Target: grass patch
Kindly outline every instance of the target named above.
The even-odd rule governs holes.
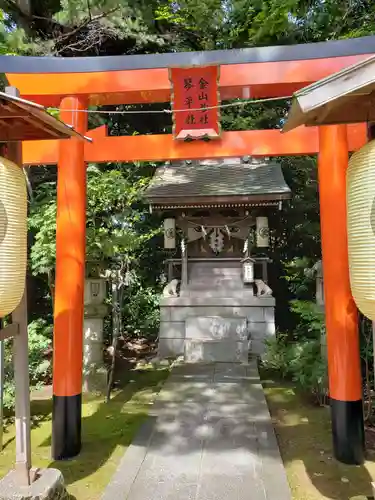
[[[33,466],[40,467],[54,467],[62,471],[69,494],[76,500],[98,500],[116,469],[125,449],[131,442],[138,429],[147,416],[150,406],[168,374],[168,369],[143,369],[130,372],[130,379],[123,389],[113,393],[112,400],[108,404],[103,401],[103,397],[85,397],[83,402],[82,437],[82,452],[77,458],[66,462],[51,462],[51,401],[32,401],[33,426],[31,435],[32,443],[32,458]],[[15,450],[15,433],[14,424],[6,426],[4,437],[5,448],[0,454],[0,476],[2,477],[14,466]]]
[[[262,379],[268,404],[275,427],[280,449],[287,473],[294,500],[363,500],[372,499],[371,481],[375,480],[375,464],[371,457],[363,466],[347,466],[339,463],[333,458],[329,409],[315,406],[305,400],[293,384],[283,381],[279,381],[273,374],[262,373]]]

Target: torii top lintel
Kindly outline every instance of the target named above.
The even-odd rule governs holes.
[[[22,97],[47,106],[59,106],[61,99],[65,96],[74,95],[87,97],[88,103],[94,105],[162,102],[168,102],[170,98],[170,82],[168,76],[168,68],[180,66],[200,66],[217,64],[221,66],[220,89],[222,99],[250,96],[256,98],[286,96],[305,86],[375,54],[375,35],[355,39],[286,46],[253,48],[222,51],[190,52],[166,54],[72,58],[5,56],[0,56],[0,70],[6,73],[9,83],[19,89]]]

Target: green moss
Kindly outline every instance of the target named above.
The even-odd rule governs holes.
[[[362,466],[347,466],[339,463],[333,458],[329,409],[311,405],[301,396],[293,385],[279,381],[272,375],[262,373],[266,396],[275,427],[280,449],[286,469],[294,500],[318,500],[322,499],[337,500],[365,500],[371,497],[371,483],[375,478],[375,463],[369,460]]]
[[[39,467],[54,467],[62,470],[69,493],[77,500],[97,500],[115,471],[125,449],[131,442],[140,425],[148,415],[149,406],[160,389],[168,373],[168,370],[144,370],[130,372],[131,379],[123,389],[114,393],[111,400],[108,404],[101,399],[92,396],[84,398],[82,410],[83,414],[82,427],[82,453],[76,458],[66,462],[52,462],[51,457],[51,401],[33,401],[32,406],[33,422],[32,437],[33,465]],[[14,424],[6,426],[4,437],[4,449],[0,454],[0,476],[4,476],[14,464],[15,449],[14,444],[15,433]]]

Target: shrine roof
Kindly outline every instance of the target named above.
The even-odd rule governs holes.
[[[196,206],[203,206],[209,204],[225,203],[245,205],[258,204],[274,204],[291,197],[291,191],[285,181],[280,164],[275,162],[262,159],[245,162],[240,159],[230,158],[231,159],[186,161],[172,164],[167,164],[157,169],[153,178],[145,193],[146,197],[150,204],[156,206],[174,208],[187,205]]]
[[[26,140],[44,140],[63,139],[75,137],[81,140],[90,140],[74,130],[73,127],[48,114],[44,107],[33,102],[22,99],[9,93],[0,92],[0,122],[1,130],[0,132],[1,142],[10,142]]]

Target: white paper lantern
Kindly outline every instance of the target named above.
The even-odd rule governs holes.
[[[269,247],[269,233],[268,218],[266,217],[257,217],[256,220],[256,241],[257,247],[263,248],[265,247]]]
[[[22,169],[14,163],[0,156],[0,319],[14,311],[21,301],[24,292],[26,275],[27,253],[27,195],[25,179]]]
[[[371,320],[375,322],[375,140],[373,140],[351,156],[347,172],[347,216],[348,238],[349,269],[351,289],[354,300],[359,310]]]
[[[173,218],[167,218],[165,219],[164,220],[164,248],[169,249],[174,249],[176,246],[176,242],[175,219]]]

